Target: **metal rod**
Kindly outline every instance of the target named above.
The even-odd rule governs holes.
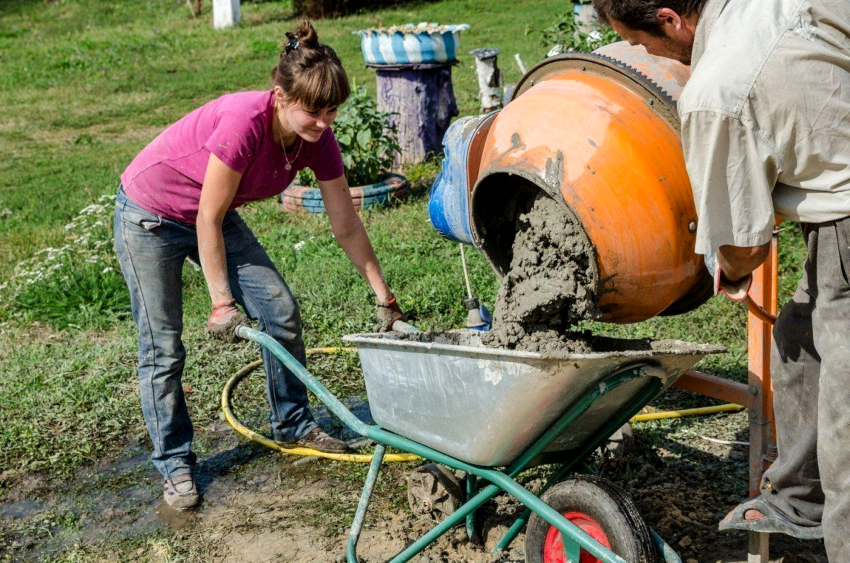
[[[664,541],[651,527],[649,530],[653,541],[660,555],[662,556],[665,563],[682,563],[681,558],[676,553],[671,546]]]
[[[774,424],[773,401],[773,391],[770,372],[770,355],[772,343],[772,324],[751,311],[748,317],[748,383],[754,399],[749,411],[750,432],[749,487],[750,496],[758,496],[762,476],[772,460],[770,454],[775,448],[776,441]],[[777,311],[778,264],[777,237],[775,232],[771,242],[769,259],[753,272],[753,280],[749,295],[756,305],[764,309],[768,314],[775,315]],[[768,563],[769,535],[750,532],[748,536],[748,563]]]
[[[356,554],[356,549],[359,538],[365,519],[371,497],[380,471],[380,467],[383,460],[386,448],[383,444],[378,444],[375,449],[372,461],[364,485],[352,525],[347,545],[347,559],[348,563],[359,563]]]
[[[514,57],[522,75],[526,74],[527,70],[525,66],[519,53],[515,53]]]
[[[478,538],[476,528],[476,514],[474,510],[466,516],[466,529],[468,538],[470,541],[477,542]],[[473,474],[467,474],[465,479],[466,487],[466,499],[467,501],[474,496],[477,489],[477,477]]]
[[[469,275],[468,276],[467,263],[465,257],[464,247],[463,243],[459,243],[464,276],[467,290],[468,298],[472,298],[473,297]]]

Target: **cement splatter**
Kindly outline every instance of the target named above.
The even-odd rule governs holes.
[[[537,352],[564,351],[582,353],[592,351],[589,342],[590,334],[572,331],[577,322],[598,318],[593,289],[593,251],[586,237],[566,208],[542,192],[538,192],[521,204],[515,219],[516,235],[513,241],[510,268],[498,293],[492,330],[483,339],[488,346]]]

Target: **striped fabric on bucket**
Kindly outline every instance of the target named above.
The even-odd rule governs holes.
[[[422,23],[416,26],[409,24],[403,26],[355,31],[361,38],[361,50],[367,64],[406,64],[451,62],[456,59],[461,32],[470,29],[468,24],[444,25]]]

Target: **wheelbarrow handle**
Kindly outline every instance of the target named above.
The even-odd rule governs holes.
[[[419,329],[412,325],[402,321],[395,321],[392,326],[392,330],[399,332],[421,332]]]

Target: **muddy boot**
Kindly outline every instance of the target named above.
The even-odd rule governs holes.
[[[169,506],[176,510],[186,510],[196,508],[200,501],[200,497],[194,477],[191,473],[187,473],[178,475],[171,479],[166,479],[164,485],[164,499]]]
[[[332,437],[323,431],[318,427],[316,427],[294,442],[284,445],[290,447],[302,447],[309,448],[328,453],[350,453],[351,449],[346,442]]]

